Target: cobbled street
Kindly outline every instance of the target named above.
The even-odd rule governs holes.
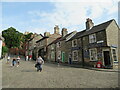
[[[24,59],[23,58],[20,62],[20,66],[19,67],[15,67],[9,66],[12,64],[6,64],[6,59],[3,59],[2,64],[2,88],[114,88],[118,87],[118,72],[110,72],[100,71],[85,69],[81,68],[77,68],[65,66],[60,65],[59,67],[55,64],[45,63],[43,66],[43,71],[41,72],[37,72],[35,66],[34,68],[35,62],[36,61],[24,61]],[[12,58],[11,59],[12,61]]]

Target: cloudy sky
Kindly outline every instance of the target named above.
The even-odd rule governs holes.
[[[76,31],[80,31],[85,29],[85,23],[87,18],[91,18],[93,21],[95,26],[96,25],[105,22],[109,20],[114,19],[118,22],[118,1],[120,0],[48,0],[44,0],[44,2],[39,0],[20,0],[22,1],[16,0],[2,0],[2,2],[0,4],[0,12],[1,10],[0,21],[2,18],[2,29],[1,31],[6,29],[10,27],[14,27],[15,28],[19,31],[24,33],[26,31],[34,32],[38,33],[42,33],[42,34],[46,31],[53,33],[54,30],[53,29],[55,25],[59,25],[60,30],[64,27],[68,29],[69,32],[76,30]]]

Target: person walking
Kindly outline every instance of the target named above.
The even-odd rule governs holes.
[[[14,57],[12,61],[12,66],[15,66],[16,64],[16,59]]]
[[[19,66],[20,62],[20,57],[18,55],[17,60],[17,68]]]
[[[25,59],[27,62],[28,60],[28,54]]]
[[[37,71],[37,72],[40,71],[41,73],[42,69],[42,64],[44,64],[44,61],[41,56],[39,56],[36,61],[37,65],[36,63]]]
[[[58,56],[58,65],[59,67],[60,60],[60,56]]]
[[[31,61],[32,57],[32,55],[29,55],[29,61]]]
[[[72,64],[72,57],[70,53],[69,58],[69,64]]]
[[[10,58],[9,54],[7,58],[7,63],[9,63],[10,59]]]

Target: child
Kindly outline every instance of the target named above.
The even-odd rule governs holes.
[[[17,62],[17,66],[18,68],[20,61],[19,63],[20,57],[18,55]]]
[[[13,57],[12,66],[15,66],[16,62],[16,59],[14,58]]]
[[[7,61],[8,64],[10,60],[10,56],[8,56]]]

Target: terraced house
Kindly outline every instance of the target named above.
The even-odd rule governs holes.
[[[116,68],[118,65],[118,59],[118,55],[120,55],[120,53],[118,53],[118,48],[119,50],[118,43],[118,37],[120,37],[118,33],[120,29],[119,28],[115,20],[114,19],[94,26],[94,24],[91,19],[88,18],[86,22],[86,29],[77,33],[74,37],[69,40],[72,44],[71,52],[72,54],[72,62],[81,62],[81,65],[87,65],[95,67],[97,62],[100,61],[101,61],[104,66],[107,67]]]
[[[57,48],[57,44],[56,43],[62,38],[60,37],[58,38],[51,43],[47,46],[47,58],[49,62],[57,62],[57,52],[56,54],[57,51],[56,46]]]
[[[33,57],[34,60],[35,58],[35,56],[36,52],[35,54],[36,41],[37,41],[43,37],[41,34],[35,34],[37,33],[33,34],[32,38],[28,41],[28,50],[27,55],[32,55]]]
[[[50,34],[50,32],[46,32],[44,33],[44,37],[41,39],[35,42],[37,43],[36,46],[37,52],[36,57],[40,56],[45,60],[47,60],[47,50],[48,52],[47,47],[48,45],[58,38],[62,36],[59,34],[59,27],[56,25],[54,28],[54,34]]]
[[[48,45],[48,60],[53,61],[57,61],[58,57],[60,57],[60,62],[64,63],[68,62],[69,58],[69,53],[70,55],[69,51],[70,53],[71,43],[67,43],[68,40],[76,34],[76,31],[74,31],[70,33],[69,34],[66,28],[63,28],[61,32],[62,33],[62,37],[58,38],[54,41]]]

